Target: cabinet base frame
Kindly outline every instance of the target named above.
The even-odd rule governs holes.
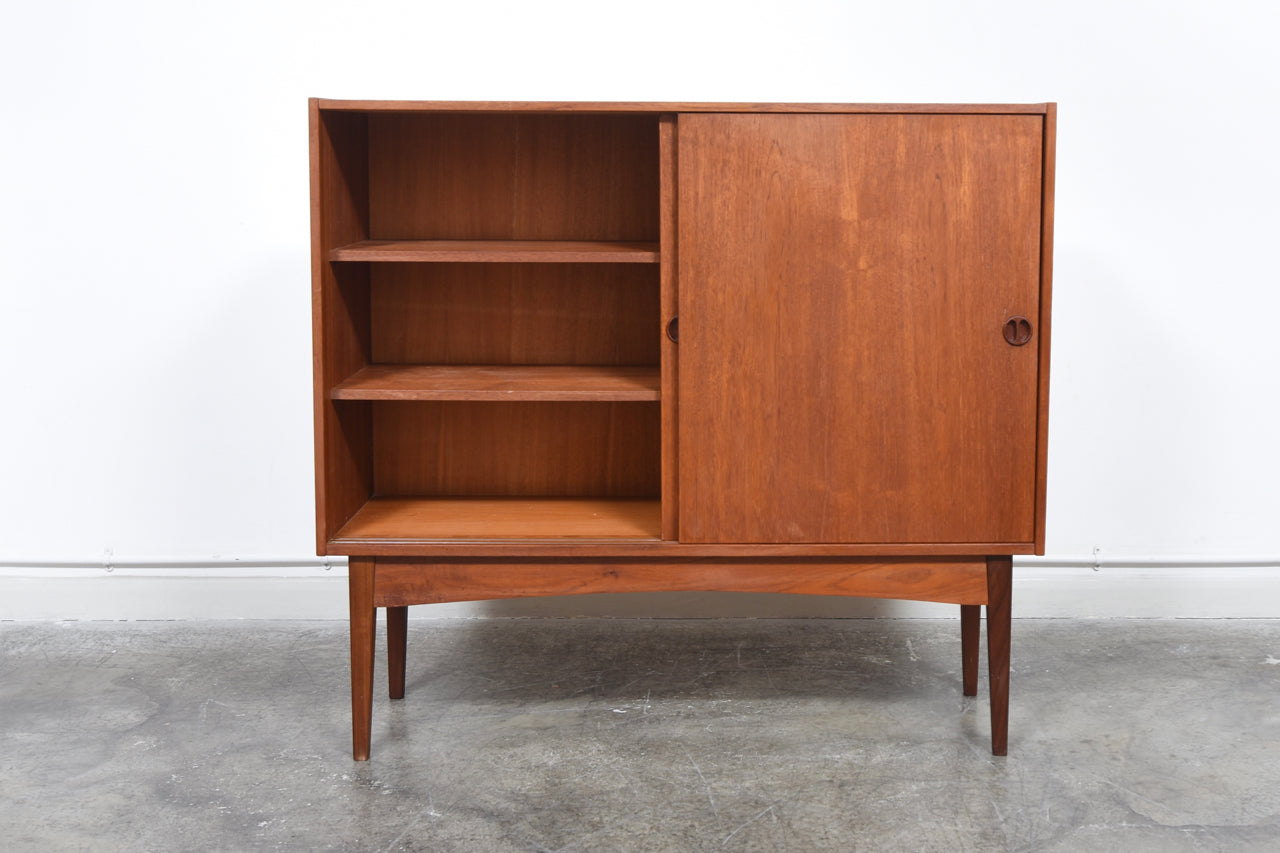
[[[408,606],[415,604],[612,592],[703,591],[840,595],[953,603],[961,606],[962,686],[963,695],[976,695],[979,646],[979,606],[986,605],[992,754],[1007,755],[1012,559],[1009,555],[985,558],[786,559],[766,561],[707,558],[676,560],[597,559],[578,561],[530,560],[425,560],[409,558],[351,557],[349,573],[353,747],[353,760],[367,760],[370,753],[376,608],[387,607],[389,693],[392,700],[404,697]]]

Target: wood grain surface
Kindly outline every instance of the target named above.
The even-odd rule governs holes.
[[[341,532],[339,536],[355,538],[413,538],[426,540],[461,539],[657,539],[660,532],[660,514],[657,500],[588,498],[451,498],[375,498],[363,507]]]
[[[369,113],[369,240],[519,240],[655,242],[658,238],[657,155],[657,118],[652,116],[604,115],[509,115],[489,113],[376,113]]]
[[[662,397],[662,449],[661,453],[662,479],[662,534],[664,539],[678,540],[679,473],[678,460],[678,346],[665,331],[678,314],[677,173],[676,147],[677,116],[663,116],[659,124],[659,148],[660,164],[659,177],[661,272],[660,279],[660,318],[656,328],[649,330],[654,342],[660,346]]]
[[[1012,561],[1010,556],[989,556],[987,563],[987,581],[988,591],[986,609],[989,687],[992,744],[992,754],[999,756],[1007,755],[1008,744],[1011,628]]]
[[[1033,554],[1033,543],[883,543],[861,544],[835,543],[764,544],[684,543],[658,539],[650,540],[619,539],[588,541],[537,539],[510,540],[449,538],[445,539],[404,538],[390,535],[380,538],[344,536],[330,540],[328,554],[391,557],[418,557],[424,559],[498,559],[516,562],[523,560],[551,558],[573,560],[592,558],[624,558],[672,560],[711,558],[727,558],[743,562],[755,559],[852,559],[905,557],[928,560],[953,557],[973,557],[999,550],[1019,554]]]
[[[379,402],[373,404],[375,493],[380,495],[567,496],[658,497],[660,484],[660,441],[658,405],[651,403],[502,402]]]
[[[404,696],[407,606],[417,603],[608,592],[717,591],[847,595],[961,604],[962,692],[976,693],[980,605],[986,605],[993,753],[1007,753],[1012,554],[1044,553],[1056,106],[1052,104],[800,104],[351,101],[311,99],[310,133],[317,549],[350,556],[353,757],[369,758],[376,606],[388,607],[389,695]],[[1030,317],[1030,345],[1009,346],[1000,331],[1010,316]],[[679,317],[679,343],[663,332]]]
[[[403,699],[405,691],[407,636],[407,606],[388,606],[386,611],[387,623],[388,687],[389,699]]]
[[[962,684],[962,693],[966,696],[977,696],[978,671],[980,652],[980,605],[961,604]]]
[[[349,592],[350,661],[353,760],[358,761],[368,760],[370,751],[376,616],[375,593],[375,579],[376,563],[374,559],[357,557],[350,560],[348,574]]]
[[[659,360],[659,315],[658,268],[648,265],[546,264],[372,264],[371,278],[372,361],[378,363],[460,364],[657,365]]]
[[[1041,285],[1038,344],[1039,364],[1037,415],[1037,474],[1035,504],[1036,520],[1035,533],[1036,555],[1045,554],[1048,445],[1050,354],[1053,263],[1053,241],[1056,153],[1056,104],[1048,104],[1044,121],[1043,146],[1043,178],[1040,269]]]
[[[1001,326],[1010,315],[1039,316],[1042,119],[1038,116],[828,115],[682,115],[679,120],[680,343],[679,347],[680,539],[689,542],[943,542],[1032,540],[1035,535],[1037,346],[1009,347]]]
[[[379,559],[377,603],[391,606],[461,600],[476,600],[553,595],[653,591],[717,591],[841,595],[979,604],[986,600],[986,566],[983,560],[945,560],[931,563],[911,560],[823,561],[818,560],[740,561],[707,559],[694,561],[638,561],[612,560],[573,562],[482,562]]]
[[[477,366],[443,365],[379,364],[365,367],[332,389],[331,395],[334,400],[390,400],[419,401],[442,400],[507,402],[514,401],[651,401],[659,399],[660,379],[657,367],[482,365]]]
[[[648,242],[523,240],[371,240],[352,243],[330,250],[329,259],[333,261],[443,263],[656,263],[659,259],[657,244]]]
[[[360,114],[322,113],[313,100],[310,113],[310,168],[311,190],[313,366],[316,516],[316,544],[318,553],[326,553],[327,542],[368,497],[372,488],[371,423],[368,406],[337,406],[330,400],[330,389],[367,362],[369,355],[369,278],[367,266],[349,265],[337,268],[326,260],[331,247],[365,238],[368,229],[367,118]]]
[[[525,113],[536,114],[559,113],[596,114],[630,113],[639,114],[664,113],[800,113],[903,114],[1043,114],[1049,105],[1043,103],[1005,104],[938,103],[934,104],[902,103],[797,103],[691,102],[626,102],[438,101],[317,99],[321,109],[336,111],[434,113]]]

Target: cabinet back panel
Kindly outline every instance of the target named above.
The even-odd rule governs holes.
[[[369,120],[370,239],[656,240],[658,228],[658,128],[656,116],[405,114],[370,114]]]
[[[603,264],[373,264],[372,309],[373,360],[377,363],[651,365],[658,364],[659,326],[658,269],[653,265]]]
[[[419,403],[373,403],[374,492],[383,496],[573,496],[658,497],[660,482],[660,445],[659,406],[653,403],[463,402]]]

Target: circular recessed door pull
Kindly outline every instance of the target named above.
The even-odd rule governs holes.
[[[678,330],[678,317],[676,317],[671,319],[667,325],[666,330],[667,337],[674,343],[678,343],[678,339],[679,335]]]
[[[1021,346],[1029,342],[1032,336],[1032,323],[1024,316],[1014,316],[1007,320],[1003,328],[1003,336],[1007,343],[1014,346]]]

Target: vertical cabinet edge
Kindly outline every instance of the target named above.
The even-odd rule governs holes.
[[[1035,501],[1035,554],[1045,554],[1049,412],[1050,359],[1053,250],[1054,202],[1056,159],[1056,102],[1045,105],[1042,165],[1042,197],[1039,337],[1038,342],[1039,373],[1038,382],[1036,486]]]

